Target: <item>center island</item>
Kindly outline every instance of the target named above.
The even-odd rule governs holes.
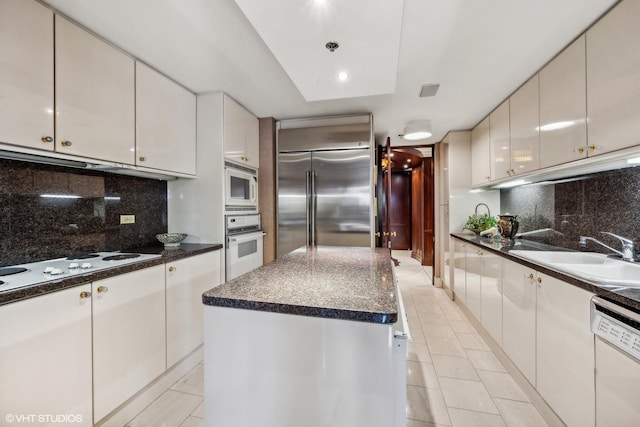
[[[405,425],[406,321],[388,249],[329,247],[301,248],[251,272],[203,293],[204,312],[205,426],[273,427],[302,426],[387,427]]]

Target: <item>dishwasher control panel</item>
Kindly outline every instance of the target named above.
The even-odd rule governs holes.
[[[623,307],[617,305],[597,297],[593,297],[591,305],[591,329],[597,335],[630,355],[640,361],[640,315]]]

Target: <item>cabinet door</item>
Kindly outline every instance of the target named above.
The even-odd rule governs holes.
[[[467,245],[466,257],[465,261],[466,265],[466,305],[476,318],[479,322],[481,318],[481,276],[483,269],[482,260],[483,252],[474,246],[472,245]]]
[[[136,164],[140,166],[195,175],[196,171],[196,99],[195,95],[142,63],[136,61]]]
[[[56,123],[56,151],[63,153],[129,164],[134,164],[135,135],[134,110],[134,63],[133,59],[57,15],[55,23]]]
[[[14,0],[0,0],[0,142],[47,150],[54,150],[53,107],[54,76],[53,71],[53,12],[34,1]]]
[[[0,336],[0,409],[3,426],[6,414],[71,415],[78,416],[67,425],[92,426],[91,375],[91,286],[87,284],[10,304],[0,307],[0,323],[3,327]]]
[[[471,176],[472,186],[482,185],[488,183],[491,179],[491,151],[489,127],[490,125],[490,118],[488,117],[482,121],[472,130],[471,137]]]
[[[535,386],[536,380],[536,302],[535,271],[511,261],[503,260],[502,271],[503,297],[503,337],[502,348],[509,357],[531,384]]]
[[[466,267],[465,258],[466,244],[456,239],[453,239],[453,252],[451,259],[450,267],[453,280],[453,286],[454,298],[462,301],[466,306]]]
[[[515,175],[538,170],[540,166],[539,121],[539,86],[538,75],[536,74],[513,94],[510,99],[510,155],[511,175]]]
[[[220,284],[220,251],[215,251],[166,264],[167,332],[167,366],[171,367],[203,343],[203,317],[202,294],[206,291]]]
[[[539,72],[540,88],[540,165],[543,168],[564,163],[587,157],[586,85],[585,40],[584,34],[570,45]]]
[[[595,357],[597,366],[596,373],[596,426],[635,427],[640,419],[640,378],[640,363],[633,358],[600,339],[596,337],[595,344]]]
[[[594,426],[595,420],[594,365],[594,336],[590,329],[590,300],[594,294],[546,275],[538,273],[537,283],[537,391],[568,426]]]
[[[586,32],[588,137],[589,155],[595,155],[640,144],[640,91],[640,43],[636,43],[640,36],[640,2],[628,0],[620,3],[590,29]]]
[[[510,161],[511,156],[510,151],[510,141],[509,108],[509,98],[490,114],[490,150],[491,180],[497,180],[508,177],[512,175]]]
[[[165,286],[164,265],[156,266],[92,283],[93,305],[93,362],[94,422],[97,422],[148,384],[165,371],[166,367],[165,322]]]
[[[502,283],[501,279],[502,271],[502,258],[497,255],[489,253],[484,253],[482,260],[483,269],[481,279],[481,323],[497,343],[502,347]]]
[[[225,95],[224,100],[224,157],[234,161],[247,164],[254,167],[259,167],[259,124],[258,119],[229,97]]]

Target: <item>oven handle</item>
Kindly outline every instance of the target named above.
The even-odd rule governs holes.
[[[252,233],[242,234],[241,236],[237,237],[229,237],[229,242],[232,243],[241,243],[257,239],[257,238],[261,238],[267,234],[263,232],[258,232],[260,233]]]

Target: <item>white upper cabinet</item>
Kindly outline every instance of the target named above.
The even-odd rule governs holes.
[[[192,175],[196,175],[196,96],[192,93],[140,62],[136,62],[136,165],[141,166]]]
[[[53,97],[54,93],[53,54],[53,12],[34,1],[16,0],[0,0],[0,142],[47,150],[54,150]]]
[[[583,35],[570,45],[539,72],[540,85],[540,166],[543,168],[585,158],[587,154],[586,91],[585,36]]]
[[[472,186],[482,185],[488,183],[491,179],[491,167],[490,136],[489,132],[490,122],[490,118],[488,117],[482,121],[472,130],[471,137],[471,176]]]
[[[539,118],[539,86],[538,75],[536,74],[513,94],[510,99],[510,175],[516,175],[536,170],[540,168]]]
[[[490,159],[491,171],[490,176],[493,181],[505,178],[512,176],[510,161],[511,156],[510,151],[510,147],[509,98],[490,114]]]
[[[586,32],[588,139],[589,155],[596,155],[640,144],[640,45],[638,41],[640,37],[640,2],[635,0],[627,0],[620,3],[590,29]]]
[[[259,167],[259,123],[258,119],[229,97],[224,95],[224,115],[223,124],[224,156],[225,158],[257,168]]]
[[[61,17],[56,15],[55,23],[56,127],[56,152],[128,164],[134,164],[135,137],[134,60],[128,56]]]

